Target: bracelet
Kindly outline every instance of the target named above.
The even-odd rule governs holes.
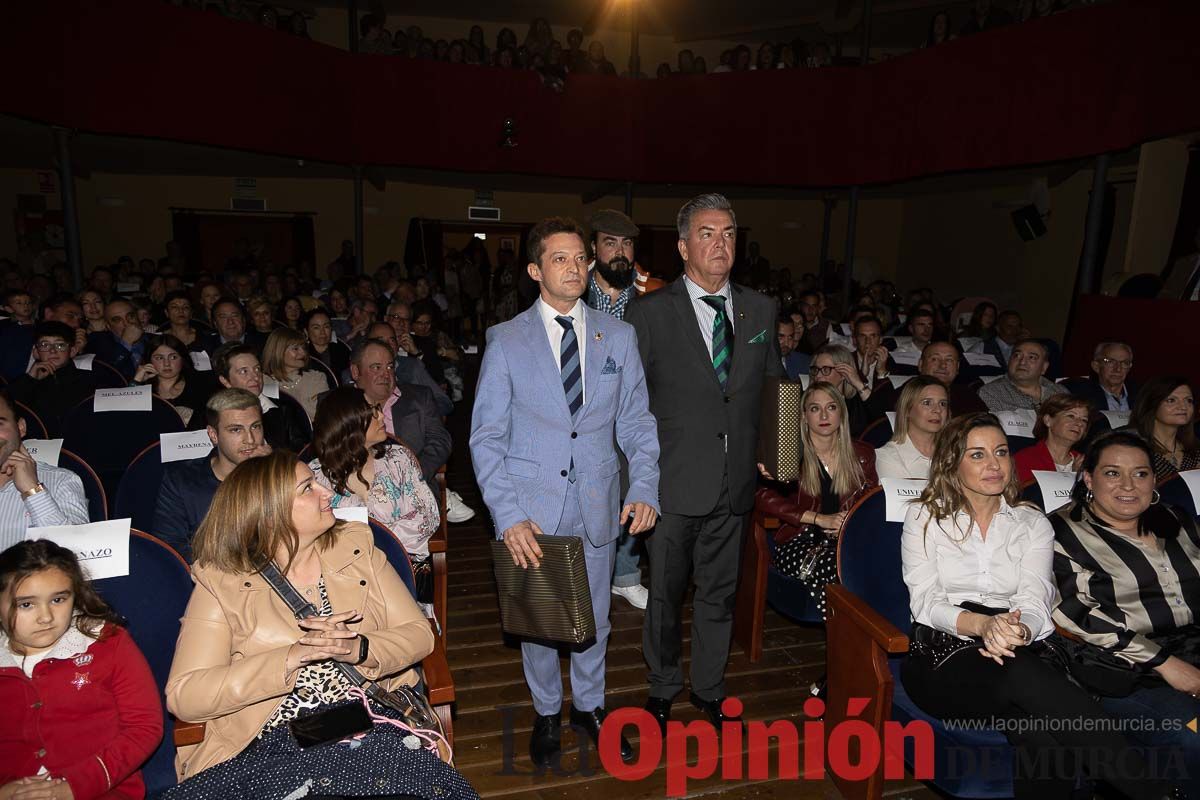
[[[30,489],[20,493],[21,499],[27,499],[46,490],[45,486],[40,481]]]

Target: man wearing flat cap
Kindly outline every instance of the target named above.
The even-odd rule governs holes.
[[[634,281],[637,270],[634,260],[636,241],[640,230],[629,217],[618,211],[610,209],[600,209],[589,218],[594,258],[591,268],[585,300],[589,307],[623,320],[627,305],[639,294]],[[642,584],[638,553],[638,539],[623,530],[618,542],[611,587],[612,594],[621,597],[641,611],[646,608],[649,592]],[[623,493],[628,485],[627,467],[622,456],[621,487]]]

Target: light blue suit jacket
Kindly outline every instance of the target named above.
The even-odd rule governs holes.
[[[647,389],[635,333],[630,325],[584,306],[586,316],[585,401],[573,423],[565,400],[557,354],[553,353],[536,303],[508,322],[489,328],[473,409],[470,447],[477,481],[496,526],[497,535],[525,519],[533,520],[545,534],[554,534],[562,517],[568,485],[568,471],[573,459],[579,499],[589,540],[596,547],[615,540],[620,532],[619,446],[628,460],[630,485],[625,503],[644,502],[658,510],[659,450],[656,421],[649,411]]]

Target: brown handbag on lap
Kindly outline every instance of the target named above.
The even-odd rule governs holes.
[[[579,644],[595,637],[596,631],[582,541],[579,537],[537,535],[535,539],[543,554],[539,567],[523,568],[516,564],[503,541],[493,541],[491,545],[504,632],[516,636]]]
[[[759,460],[776,480],[787,483],[798,479],[800,474],[801,449],[800,440],[801,397],[804,391],[801,383],[771,378],[764,382],[762,394],[762,407],[759,428]]]

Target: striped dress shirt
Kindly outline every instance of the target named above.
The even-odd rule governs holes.
[[[1150,636],[1169,632],[1196,622],[1200,608],[1200,538],[1195,521],[1184,512],[1176,515],[1183,528],[1176,537],[1145,536],[1133,539],[1101,524],[1087,509],[1071,505],[1049,516],[1055,531],[1054,573],[1061,599],[1053,615],[1057,624],[1088,642],[1130,662],[1155,668],[1168,657]]]
[[[37,463],[38,478],[47,490],[23,499],[12,480],[8,480],[0,490],[0,552],[24,540],[28,527],[85,524],[89,522],[88,505],[80,478],[68,469]]]

